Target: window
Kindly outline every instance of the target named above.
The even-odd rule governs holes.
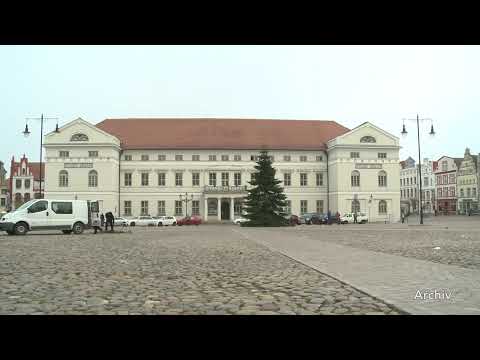
[[[16,182],[16,188],[21,188],[22,186],[22,180],[17,179]]]
[[[163,200],[157,202],[157,215],[160,216],[164,216],[166,215],[165,206],[165,201]]]
[[[59,151],[59,157],[62,158],[68,158],[69,156],[69,151]]]
[[[175,161],[183,161],[183,155],[181,155],[177,154],[176,156],[175,154]]]
[[[148,202],[147,200],[143,200],[142,202],[141,200],[141,214],[139,215],[144,216],[145,216],[149,215],[148,206]]]
[[[241,155],[234,155],[234,161],[241,161]]]
[[[291,156],[289,155],[284,155],[283,160],[286,162],[290,162],[291,160]]]
[[[291,186],[291,174],[289,173],[284,173],[284,186]]]
[[[80,133],[72,135],[70,141],[88,141],[88,136],[84,134]]]
[[[442,171],[447,171],[448,167],[448,162],[446,161],[442,161]]]
[[[307,186],[307,173],[301,173],[300,176],[300,186]]]
[[[387,153],[378,153],[378,158],[381,159],[386,159],[387,157]]]
[[[158,173],[158,186],[165,186],[166,184],[166,174],[164,173]]]
[[[414,191],[414,198],[417,198],[417,188],[415,188]]]
[[[131,201],[124,201],[124,216],[131,216],[132,214],[132,212]]]
[[[322,200],[317,200],[316,203],[316,212],[319,213],[323,213],[324,209],[324,201]]]
[[[222,161],[229,161],[229,155],[222,155],[221,157]]]
[[[30,193],[25,193],[24,196],[24,202],[26,202],[30,201]]]
[[[359,187],[360,185],[360,173],[356,170],[351,173],[351,186],[354,187]]]
[[[209,161],[216,161],[216,155],[209,155]]]
[[[192,155],[192,161],[200,161],[200,155]]]
[[[300,215],[302,215],[306,213],[307,213],[308,209],[307,204],[308,206],[308,204],[307,200],[301,200],[300,203]]]
[[[175,216],[179,216],[183,215],[183,201],[177,200],[175,202]]]
[[[472,188],[472,197],[476,197],[476,188]]]
[[[88,174],[88,186],[91,187],[97,187],[98,185],[98,175],[97,171],[93,170],[91,170]]]
[[[225,172],[223,172],[222,175],[222,186],[229,186],[229,173]]]
[[[409,178],[406,179],[407,183],[407,187],[408,186],[410,185]]]
[[[455,187],[450,187],[450,195],[451,197],[455,197]]]
[[[175,173],[175,185],[178,186],[183,186],[183,173]]]
[[[241,186],[241,173],[237,172],[235,173],[234,174],[234,186]]]
[[[355,198],[352,202],[351,207],[351,212],[354,213],[359,213],[360,211],[360,202],[356,199]]]
[[[192,203],[192,215],[196,215],[196,216],[200,215],[200,209],[199,200],[193,200]]]
[[[51,205],[52,211],[56,213],[57,214],[73,214],[72,202],[52,202]]]
[[[196,172],[197,173],[192,173],[192,186],[199,186],[200,184],[200,173]]]
[[[132,186],[132,173],[125,173],[124,176],[124,186]]]
[[[378,174],[378,186],[381,187],[386,187],[387,185],[387,173],[384,171],[380,171]]]
[[[26,179],[24,183],[24,187],[27,189],[31,188],[30,187],[30,179]]]
[[[98,156],[98,151],[88,151],[88,154],[89,158],[97,158]]]
[[[466,191],[467,194],[468,199],[471,195],[471,189],[469,188],[467,188],[467,193]]]
[[[387,214],[387,202],[385,200],[381,200],[379,201],[378,210],[379,214]]]
[[[166,161],[166,155],[158,155],[158,161]]]
[[[415,186],[417,184],[416,180],[416,176],[415,178],[413,178]]]
[[[437,197],[440,198],[442,197],[442,189],[440,189],[442,188],[438,189],[437,193],[438,191],[438,193]]]
[[[300,162],[307,162],[307,156],[300,156]]]
[[[209,199],[207,200],[208,208],[208,215],[211,216],[216,216],[218,212],[218,209],[217,204],[218,200],[216,199]]]
[[[442,184],[441,179],[443,178],[439,175],[437,175],[436,180],[437,184],[440,185]]]
[[[68,187],[68,172],[64,170],[61,170],[59,174],[59,187]]]
[[[142,173],[141,176],[141,185],[144,186],[148,186],[149,184],[149,173]]]
[[[258,160],[258,156],[254,155],[251,155],[251,161],[257,161]]]
[[[124,158],[125,161],[132,161],[132,155],[125,155]]]
[[[0,206],[5,207],[6,205],[6,200],[5,198],[1,198],[0,201]]]
[[[216,184],[216,173],[209,173],[209,186],[214,186],[215,188]]]
[[[46,211],[48,206],[48,202],[46,201],[38,201],[30,206],[29,208],[29,212],[34,213],[40,212],[42,211]]]
[[[149,155],[147,155],[143,154],[145,155],[141,155],[141,161],[149,161]]]
[[[430,200],[430,191],[427,191],[426,194],[426,199],[429,200]]]
[[[447,175],[443,175],[443,183],[444,185],[448,184],[448,180]]]
[[[251,178],[250,183],[256,182],[255,181],[255,173],[251,173]]]
[[[450,174],[449,177],[450,184],[454,184],[456,182],[455,179],[455,174]]]
[[[286,200],[286,203],[285,212],[288,216],[289,215],[291,214],[291,200]]]
[[[316,173],[316,185],[319,186],[323,186],[323,173]]]
[[[350,154],[350,158],[359,158],[360,156],[359,157],[359,152],[351,152]]]
[[[234,215],[241,215],[242,211],[242,200],[240,199],[234,199]]]
[[[424,177],[424,186],[428,186],[429,184],[428,177]]]
[[[316,161],[318,162],[322,162],[323,160],[323,156],[319,155],[316,156]]]

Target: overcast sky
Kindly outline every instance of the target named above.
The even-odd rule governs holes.
[[[425,122],[421,129],[423,157],[438,159],[441,155],[462,156],[467,145],[475,153],[480,152],[479,130],[480,108],[480,46],[0,46],[0,131],[1,136],[0,160],[6,163],[7,171],[12,154],[17,158],[24,153],[35,162],[39,160],[40,122],[29,121],[30,138],[24,139],[25,117],[47,116],[59,118],[60,126],[78,117],[93,123],[112,117],[230,117],[334,120],[347,127],[352,128],[369,121],[399,137],[403,118],[414,118],[418,112],[420,117],[433,118],[437,136],[429,139],[430,122]],[[418,157],[415,122],[407,122],[408,137],[401,140],[401,158]],[[46,123],[46,131],[54,130],[55,120]]]

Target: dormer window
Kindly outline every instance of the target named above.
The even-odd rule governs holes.
[[[75,141],[89,141],[89,139],[87,135],[80,133],[72,135],[72,136],[70,141],[74,142]]]

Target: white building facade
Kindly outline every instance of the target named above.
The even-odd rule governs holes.
[[[108,119],[94,126],[80,118],[62,127],[59,133],[50,133],[45,137],[46,161],[46,198],[100,200],[101,211],[112,211],[117,215],[131,217],[144,214],[181,216],[198,215],[208,222],[229,221],[240,215],[242,201],[247,192],[258,154],[264,148],[272,155],[277,178],[282,181],[288,202],[287,212],[298,215],[309,212],[350,212],[354,210],[369,213],[371,221],[398,221],[400,216],[400,198],[398,164],[399,143],[397,138],[368,123],[351,130],[331,121],[256,120],[250,119]],[[185,204],[185,194],[189,201]]]
[[[400,189],[401,203],[404,204],[404,212],[407,213],[414,212],[418,213],[419,208],[418,206],[420,198],[420,189],[419,168],[414,159],[410,157],[400,163]],[[423,213],[431,214],[435,212],[436,204],[436,182],[435,171],[437,166],[437,162],[424,158],[421,165],[422,181],[422,195]]]

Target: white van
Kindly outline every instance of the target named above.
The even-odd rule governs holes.
[[[10,235],[25,235],[28,231],[45,230],[60,230],[67,235],[71,233],[78,234],[83,233],[84,229],[90,227],[92,218],[91,209],[98,207],[98,202],[92,202],[85,200],[64,200],[42,199],[35,199],[27,202],[14,211],[4,215],[0,220],[0,231],[5,231]]]

